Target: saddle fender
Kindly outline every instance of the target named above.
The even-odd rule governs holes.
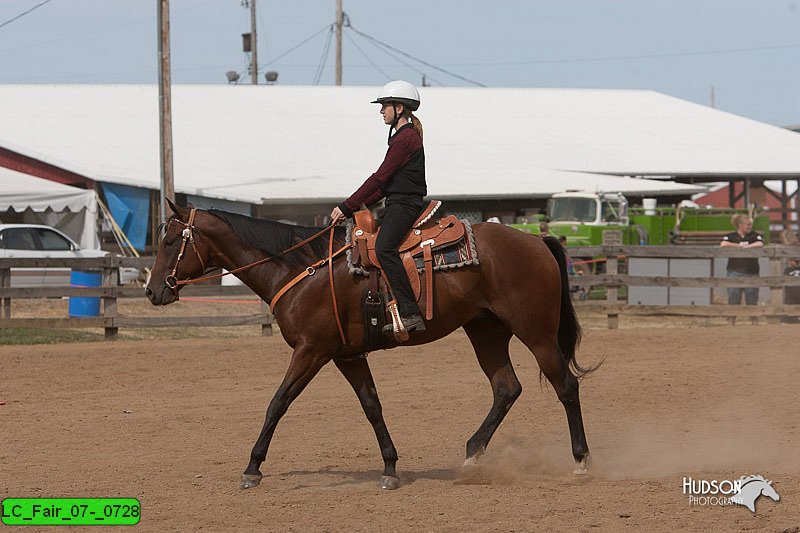
[[[426,280],[426,317],[429,321],[433,316],[432,296],[433,267],[432,254],[433,250],[457,242],[465,237],[466,231],[464,224],[455,216],[451,215],[432,221],[432,216],[442,203],[437,201],[432,201],[420,216],[399,246],[399,253],[415,296],[416,302],[420,301],[422,290],[420,277],[414,257],[422,254],[424,258],[424,273]],[[380,230],[370,210],[362,210],[354,213],[355,226],[353,232],[353,239],[358,262],[364,267],[380,268],[380,264],[374,247]]]

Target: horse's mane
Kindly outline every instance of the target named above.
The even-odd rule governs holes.
[[[285,250],[320,231],[323,228],[298,226],[262,219],[256,219],[248,216],[209,208],[208,212],[225,222],[242,242],[263,252],[269,256],[278,258],[279,254]],[[282,262],[293,267],[305,267],[328,254],[328,235],[323,235],[304,246],[280,258]],[[344,243],[345,231],[343,227],[336,227],[335,232],[335,242],[339,247]]]
[[[747,484],[753,481],[758,481],[769,482],[761,475],[753,475],[744,477],[740,478],[740,482],[742,487]]]

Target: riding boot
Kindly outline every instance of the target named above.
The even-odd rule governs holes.
[[[404,329],[409,333],[421,333],[427,330],[422,315],[417,313],[404,316],[399,317]],[[382,332],[385,336],[394,336],[394,327],[391,322],[383,327]]]
[[[420,333],[425,332],[426,328],[422,314],[416,313],[411,315],[405,316],[401,316],[401,320],[406,330],[410,333],[414,333],[415,332]]]

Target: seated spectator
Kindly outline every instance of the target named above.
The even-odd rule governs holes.
[[[575,270],[573,261],[566,250],[567,242],[567,237],[563,235],[558,237],[559,243],[564,247],[566,255],[567,271],[569,276],[574,276],[579,275],[582,273]],[[570,291],[574,299],[575,297],[582,301],[587,299],[587,294],[585,289],[582,285],[577,285],[570,283]]]
[[[800,305],[800,286],[794,286],[792,287],[785,287],[784,292],[784,303],[790,305]],[[796,258],[792,258],[788,260],[788,265],[784,272],[784,275],[795,278],[800,278],[800,259]],[[789,317],[783,320],[785,322],[796,323],[800,322],[800,317]]]
[[[544,237],[545,236],[549,235],[549,222],[546,220],[539,224],[539,234]]]

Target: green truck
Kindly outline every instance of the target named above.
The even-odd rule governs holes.
[[[592,193],[572,191],[553,195],[548,202],[547,213],[527,223],[511,225],[516,228],[534,234],[540,234],[544,230],[555,236],[567,236],[566,246],[588,246],[606,244],[651,245],[687,244],[702,245],[717,245],[723,235],[732,231],[731,217],[737,213],[749,213],[754,219],[753,229],[764,236],[765,243],[769,243],[769,218],[765,215],[758,215],[745,210],[710,208],[672,207],[656,207],[654,200],[646,200],[647,207],[630,208],[626,198],[621,193]]]

